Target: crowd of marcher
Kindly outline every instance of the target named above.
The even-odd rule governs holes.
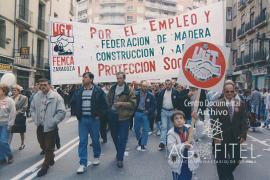
[[[160,137],[160,142],[157,148],[160,152],[166,149],[171,152],[175,149],[183,155],[181,157],[170,154],[168,161],[171,167],[174,180],[191,179],[193,170],[197,168],[196,161],[189,158],[189,151],[194,148],[198,135],[198,130],[205,118],[205,113],[199,113],[211,109],[218,111],[225,111],[228,115],[210,115],[214,120],[218,119],[222,124],[223,139],[213,138],[213,152],[218,144],[225,148],[227,143],[236,143],[235,150],[237,155],[241,145],[246,139],[248,126],[255,127],[259,123],[268,128],[270,123],[270,92],[264,89],[260,92],[256,87],[252,92],[245,90],[241,90],[230,80],[226,81],[223,89],[223,93],[201,90],[191,87],[187,87],[177,83],[176,79],[169,79],[162,83],[150,83],[146,81],[126,83],[126,74],[119,71],[116,75],[116,83],[94,83],[94,74],[89,72],[83,74],[82,85],[51,86],[49,80],[41,79],[32,87],[28,90],[23,90],[22,86],[16,85],[10,88],[2,83],[0,87],[0,163],[12,163],[14,159],[10,146],[13,134],[19,133],[21,138],[20,151],[25,148],[26,119],[31,116],[37,127],[37,139],[41,149],[41,154],[45,157],[42,166],[37,175],[39,177],[45,175],[50,167],[54,165],[54,155],[55,145],[59,150],[61,146],[58,131],[58,124],[66,118],[66,109],[71,108],[71,115],[78,119],[79,146],[78,145],[79,166],[76,174],[82,174],[87,170],[88,162],[87,152],[88,148],[88,134],[90,134],[94,158],[92,165],[99,165],[101,152],[100,135],[102,139],[101,143],[107,143],[107,133],[109,129],[115,147],[117,167],[123,168],[124,157],[130,129],[134,131],[137,142],[137,151],[147,151],[148,137],[153,134]],[[217,160],[231,160],[225,163],[216,162],[219,179],[233,180],[233,170],[239,165],[240,155],[224,157],[224,153],[232,153],[232,149],[219,151],[215,158]],[[209,107],[207,101],[218,102],[223,105]],[[198,94],[200,96],[198,108],[194,105]]]

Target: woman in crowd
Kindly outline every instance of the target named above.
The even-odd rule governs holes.
[[[0,163],[5,163],[5,162],[9,163],[9,164],[13,162],[13,156],[11,151],[10,146],[8,142],[9,136],[9,132],[11,128],[14,123],[16,111],[15,104],[13,99],[8,97],[7,95],[8,95],[9,90],[8,86],[1,84],[0,85]]]
[[[19,150],[23,150],[25,147],[24,141],[25,137],[24,134],[26,131],[26,113],[28,105],[28,98],[25,96],[21,94],[22,89],[23,89],[22,87],[18,85],[15,85],[12,87],[12,91],[13,99],[15,102],[16,110],[16,114],[15,123],[11,130],[10,142],[11,142],[13,134],[14,133],[20,133],[21,141],[21,145],[19,148]]]

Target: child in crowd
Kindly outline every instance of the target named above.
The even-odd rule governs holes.
[[[199,160],[199,159],[198,155],[194,149],[194,147],[191,142],[188,141],[189,131],[188,127],[185,126],[185,114],[181,111],[175,111],[172,116],[171,120],[173,124],[173,127],[169,130],[167,138],[168,143],[167,145],[169,153],[169,155],[168,162],[172,169],[173,180],[191,180],[192,178],[192,171],[198,168]],[[192,113],[192,117],[196,119],[197,119],[197,115],[196,113]],[[193,151],[193,155],[189,154]]]

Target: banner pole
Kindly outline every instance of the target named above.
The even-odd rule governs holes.
[[[201,93],[201,89],[199,88],[197,91],[197,92],[194,104],[194,109],[192,113],[195,112],[197,113],[199,106],[199,102]],[[189,131],[188,141],[190,144],[193,138],[193,131],[196,120],[196,118],[195,120],[192,116],[191,128],[190,126]]]

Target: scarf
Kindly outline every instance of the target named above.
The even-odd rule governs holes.
[[[188,128],[184,126],[180,128],[174,127],[174,132],[178,134],[182,143],[186,142],[188,139]]]

